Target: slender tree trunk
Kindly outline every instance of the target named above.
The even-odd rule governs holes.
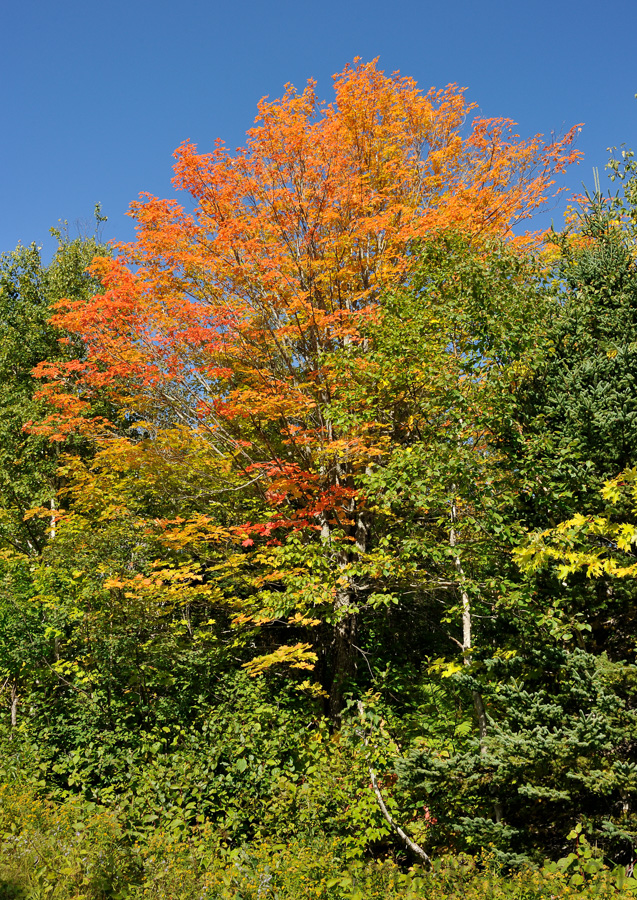
[[[348,680],[355,676],[357,667],[356,642],[358,619],[355,610],[356,604],[353,597],[355,586],[350,583],[338,592],[335,601],[335,611],[339,617],[334,630],[332,661],[332,679],[330,687],[328,710],[333,727],[338,728],[341,722],[341,716],[344,705],[344,689]],[[354,533],[356,549],[359,554],[366,551],[368,527],[363,513],[354,508],[352,512],[356,515]],[[342,563],[344,567],[349,560],[349,554],[344,554]]]
[[[410,851],[427,864],[431,864],[431,859],[424,849],[411,838],[406,831],[397,824],[389,812],[382,796],[373,768],[368,765],[368,770],[373,791],[382,814],[388,824]],[[358,700],[357,706],[361,722],[365,727],[365,715],[362,701]],[[366,733],[363,740],[366,747],[368,744],[368,738]]]
[[[14,728],[17,726],[17,718],[18,698],[17,685],[14,681],[11,688],[11,727]]]
[[[470,652],[472,645],[472,621],[470,600],[466,587],[465,576],[459,555],[456,551],[454,555],[454,564],[459,577],[462,607],[462,624],[463,634],[462,645],[464,657],[464,666],[471,665]],[[487,753],[486,740],[488,732],[488,726],[486,712],[481,692],[472,689],[472,701],[479,728],[481,757]],[[450,546],[455,549],[457,545],[457,534],[454,526],[457,521],[457,511],[454,499],[452,506],[451,517],[452,523],[450,533]],[[494,802],[494,818],[497,823],[501,822],[503,815],[503,806],[500,800],[496,798]]]
[[[462,646],[465,666],[469,666],[471,662],[470,653],[472,646],[472,621],[470,600],[466,587],[465,576],[459,554],[454,551],[454,564],[459,577],[462,607],[462,628],[463,632]],[[479,691],[473,690],[472,695],[473,704],[479,728],[481,754],[486,753],[487,722],[486,713],[482,697]],[[455,550],[457,543],[457,535],[455,527],[457,520],[457,512],[455,498],[452,504],[451,515],[450,546]]]

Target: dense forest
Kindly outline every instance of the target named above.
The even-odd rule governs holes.
[[[262,103],[244,147],[232,153],[221,142],[208,154],[186,143],[176,151],[175,182],[184,204],[144,195],[130,207],[138,232],[132,244],[104,245],[98,237],[57,231],[58,250],[47,264],[34,244],[1,255],[0,272],[0,898],[390,898],[611,896],[632,887],[637,850],[637,165],[628,149],[608,163],[616,194],[593,191],[573,200],[561,230],[534,232],[532,216],[558,192],[561,172],[578,158],[571,131],[560,140],[521,139],[507,120],[484,120],[456,87],[424,94],[414,82],[358,61],[335,78],[335,102],[320,103],[314,85]]]

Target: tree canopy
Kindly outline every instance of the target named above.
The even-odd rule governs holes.
[[[261,847],[290,847],[303,861],[314,847],[318,869],[345,860],[326,890],[345,891],[355,869],[391,897],[385,870],[365,868],[374,859],[399,867],[426,861],[439,887],[445,853],[510,872],[541,865],[549,897],[607,874],[611,894],[634,862],[636,710],[634,508],[619,486],[634,482],[635,174],[631,154],[611,164],[624,195],[586,197],[561,233],[523,233],[524,222],[549,198],[564,167],[577,159],[573,129],[562,140],[521,139],[507,120],[468,119],[475,109],[456,85],[423,93],[413,81],[357,60],[334,78],[335,101],[321,104],[314,84],[262,102],[244,147],[232,153],[221,142],[207,155],[186,143],[176,151],[175,184],[187,196],[182,204],[145,195],[131,206],[138,237],[109,253],[93,239],[64,240],[49,267],[34,246],[4,256],[0,275],[3,442],[0,463],[0,697],[3,703],[1,781],[24,788],[45,823],[53,801],[70,816],[104,815],[104,842],[122,848],[129,885],[182,897],[170,878],[183,865],[194,893],[261,864]],[[111,872],[111,897],[126,895]]]

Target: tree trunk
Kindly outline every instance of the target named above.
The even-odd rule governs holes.
[[[381,812],[386,821],[389,825],[411,852],[427,864],[431,864],[431,859],[421,846],[412,839],[405,830],[396,823],[386,807],[373,768],[368,765],[368,770],[370,777],[371,785]],[[362,701],[358,700],[357,705],[360,719],[364,727],[365,724],[365,715]],[[366,733],[363,739],[366,747],[368,744],[368,738]]]
[[[17,726],[17,717],[18,699],[17,684],[13,682],[11,689],[11,727],[14,728]]]
[[[356,642],[358,620],[355,610],[356,604],[353,598],[355,586],[350,582],[335,597],[335,611],[339,617],[335,626],[332,644],[332,678],[329,691],[328,714],[334,728],[339,729],[341,722],[341,716],[344,706],[344,689],[348,680],[355,676],[357,667]],[[352,510],[355,515],[354,538],[357,553],[361,554],[366,551],[368,527],[362,512],[356,510],[355,505]],[[342,556],[342,564],[344,568],[349,561],[350,553],[346,550]],[[324,529],[324,534],[330,535]]]
[[[334,610],[342,616],[335,626],[333,642],[332,669],[332,678],[329,697],[329,716],[334,728],[339,728],[341,723],[341,716],[344,705],[343,691],[347,681],[356,674],[355,644],[357,625],[357,617],[355,613],[346,611],[352,607],[349,592],[341,592],[337,597]]]
[[[472,623],[470,599],[465,584],[465,576],[459,555],[456,551],[454,555],[454,564],[459,577],[462,607],[462,627],[463,633],[462,646],[465,666],[471,665],[470,651],[472,647]],[[479,728],[481,754],[486,753],[487,720],[486,713],[482,697],[479,691],[473,690],[472,695],[473,704]],[[455,526],[457,519],[457,512],[455,499],[452,503],[451,515],[450,546],[455,549],[457,544],[457,537]]]
[[[470,599],[465,584],[465,576],[459,554],[454,553],[454,564],[460,580],[460,584],[462,607],[462,621],[463,635],[462,646],[464,657],[464,666],[471,665],[470,651],[472,647],[472,623]],[[487,752],[486,741],[488,730],[486,711],[481,693],[476,690],[472,690],[472,701],[479,728],[480,744],[480,753],[483,757]],[[457,520],[457,513],[455,499],[452,504],[451,516],[452,522],[450,533],[450,546],[455,549],[457,543],[457,535],[454,527]],[[496,798],[494,802],[494,819],[497,824],[501,822],[503,815],[503,806],[500,800]]]

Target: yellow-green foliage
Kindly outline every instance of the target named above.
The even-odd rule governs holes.
[[[550,563],[557,563],[557,575],[562,580],[575,572],[584,571],[589,578],[608,576],[622,578],[637,576],[637,565],[633,560],[634,547],[637,543],[637,526],[628,522],[618,522],[609,516],[578,514],[552,528],[530,536],[526,545],[518,549],[514,555],[523,568],[534,571]],[[629,468],[613,479],[606,481],[601,491],[602,498],[609,503],[610,512],[621,503],[632,505],[633,513],[637,510],[637,468]]]
[[[144,860],[144,885],[131,895],[136,900],[264,900],[416,900],[570,900],[595,897],[601,900],[620,897],[622,893],[616,878],[606,871],[582,885],[570,873],[532,869],[504,876],[494,873],[488,865],[464,856],[439,861],[430,872],[419,868],[402,869],[392,862],[347,860],[340,844],[336,840],[317,839],[310,844],[294,841],[284,845],[254,845],[227,855],[221,852],[207,857],[204,844],[173,841],[168,832],[157,832],[141,854]]]
[[[0,900],[462,900],[571,900],[594,897],[604,900],[631,895],[615,876],[603,869],[590,878],[558,865],[546,870],[531,869],[504,876],[493,871],[488,859],[479,862],[462,855],[437,861],[432,870],[400,867],[391,861],[352,859],[347,841],[318,834],[286,843],[259,842],[229,851],[220,833],[205,825],[184,838],[160,823],[143,844],[127,845],[114,812],[75,800],[56,803],[38,797],[33,789],[0,784]]]
[[[103,808],[73,800],[60,804],[41,799],[33,790],[14,785],[0,785],[0,898],[21,897],[37,900],[98,900],[108,897],[114,897],[130,883],[132,873],[128,854],[123,847],[121,828],[115,816]]]

